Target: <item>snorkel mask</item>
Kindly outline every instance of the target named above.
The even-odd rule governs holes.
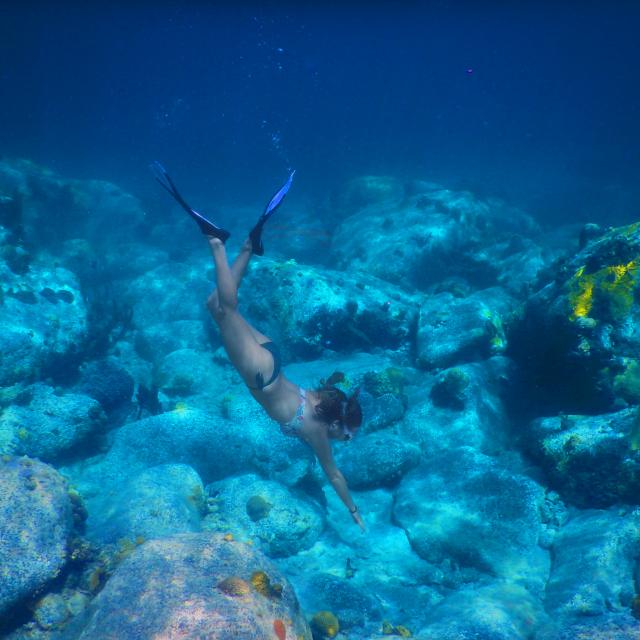
[[[360,388],[358,387],[349,399],[341,402],[341,418],[340,423],[342,427],[344,438],[345,436],[345,441],[350,441],[355,435],[355,429],[351,429],[346,422],[347,409],[350,401],[355,400],[359,396]]]

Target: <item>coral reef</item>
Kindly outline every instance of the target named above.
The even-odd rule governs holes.
[[[340,629],[339,621],[334,614],[329,611],[319,611],[313,615],[310,624],[315,638],[316,634],[320,638],[334,638],[338,633]]]

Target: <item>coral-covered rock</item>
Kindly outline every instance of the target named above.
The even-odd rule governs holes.
[[[508,346],[504,328],[504,322],[515,307],[515,302],[505,291],[499,288],[486,289],[464,298],[455,298],[451,293],[442,293],[426,298],[420,308],[417,338],[417,362],[420,367],[428,369],[447,367],[461,363],[474,361],[503,353]]]
[[[510,423],[502,397],[507,395],[515,375],[515,367],[512,361],[502,356],[496,356],[485,361],[457,366],[443,371],[435,377],[422,382],[418,388],[420,392],[412,401],[399,427],[400,439],[416,444],[428,454],[453,449],[462,446],[470,446],[490,455],[494,455],[501,451],[510,438]]]
[[[65,480],[51,467],[36,460],[7,456],[0,457],[0,615],[6,616],[24,600],[37,594],[46,584],[57,576],[67,561],[67,544],[72,532],[72,507]]]
[[[637,504],[640,493],[640,413],[638,408],[621,410],[617,413],[594,416],[565,415],[534,420],[530,425],[526,438],[529,450],[546,470],[552,484],[565,500],[581,508],[606,507],[620,502]]]
[[[79,622],[65,636],[65,640],[113,640],[125,638],[207,638],[211,640],[238,638],[245,640],[273,640],[276,636],[273,627],[284,628],[285,637],[311,640],[311,633],[298,604],[294,591],[283,575],[255,548],[244,543],[225,539],[220,533],[180,534],[171,538],[149,541],[138,548],[121,564]],[[256,589],[254,576],[259,573],[265,575],[272,589],[269,593]],[[234,579],[243,588],[230,588],[230,578]]]
[[[165,322],[156,322],[161,318],[156,318],[152,324],[142,326],[138,324],[135,331],[134,341],[136,352],[142,357],[158,366],[165,356],[175,351],[190,349],[198,351],[204,351],[211,346],[207,338],[206,327],[201,318],[193,320],[177,320]]]
[[[575,640],[579,639],[598,640],[637,640],[640,636],[638,619],[628,612],[615,614],[609,614],[593,617],[584,617],[572,623],[566,624],[562,621],[553,621],[544,626],[536,635],[536,640]]]
[[[311,359],[320,356],[326,349],[345,352],[358,351],[371,352],[380,348],[407,353],[411,350],[417,307],[414,297],[370,276],[360,276],[351,270],[340,272],[300,265],[292,261],[280,263],[265,259],[252,265],[246,277],[246,286],[253,292],[246,306],[246,313],[258,329],[279,343],[286,359]]]
[[[426,640],[481,640],[511,640],[538,637],[534,632],[549,619],[540,600],[520,585],[504,582],[497,582],[478,588],[463,588],[448,597],[429,613],[430,624],[421,629],[417,637]]]
[[[577,619],[587,616],[600,616],[609,612],[618,613],[629,612],[635,593],[634,573],[640,554],[640,540],[637,535],[640,525],[640,508],[621,516],[618,509],[607,511],[590,510],[576,514],[559,530],[552,547],[554,560],[546,590],[545,607],[556,619],[561,618],[567,623],[569,619]]]
[[[355,585],[350,581],[343,578],[328,574],[322,574],[309,577],[309,583],[306,588],[315,592],[315,603],[322,608],[314,616],[313,629],[318,633],[324,633],[324,637],[333,637],[327,634],[328,628],[335,628],[335,620],[338,620],[340,627],[346,629],[356,626],[363,626],[367,620],[380,620],[381,615],[379,605],[372,593],[368,593],[366,587]],[[339,630],[335,629],[334,637]]]
[[[4,260],[0,259],[0,352],[2,356],[2,365],[0,369],[0,385],[6,386],[19,382],[30,381],[44,374],[51,375],[66,364],[67,360],[74,361],[87,336],[87,310],[76,279],[72,273],[61,267],[52,267],[49,263],[33,262],[26,274],[14,274]]]
[[[435,456],[405,476],[397,492],[394,507],[394,518],[406,531],[413,548],[424,559],[439,566],[451,574],[447,580],[456,581],[454,566],[476,579],[484,575],[503,578],[522,585],[535,594],[543,593],[549,567],[549,556],[538,544],[541,527],[540,508],[544,500],[544,489],[529,478],[503,466],[497,461],[467,448],[458,448]]]
[[[612,410],[620,402],[639,403],[637,371],[640,344],[640,223],[611,230],[588,244],[556,272],[554,280],[529,299],[523,319],[511,337],[513,355],[522,365],[526,378],[521,401],[528,397],[531,411],[548,415],[559,411],[577,413],[600,413]]]
[[[343,220],[335,233],[332,243],[332,256],[339,269],[365,272],[398,285],[424,289],[453,275],[460,276],[480,289],[498,284],[503,262],[527,248],[517,238],[536,232],[536,225],[529,216],[496,200],[482,201],[467,192],[455,192],[431,183],[417,181],[406,185],[388,179],[382,180],[369,177],[363,187],[362,180],[338,199],[351,214]],[[522,276],[516,272],[510,274],[513,281]],[[530,270],[523,277],[533,277]]]
[[[336,455],[336,462],[347,480],[349,487],[358,490],[395,486],[402,477],[419,463],[420,455],[420,450],[416,445],[405,442],[395,434],[386,429],[375,433],[359,436],[347,447],[340,448]]]
[[[104,491],[114,491],[126,480],[150,467],[170,463],[186,464],[193,468],[206,483],[236,474],[259,470],[276,478],[288,478],[291,485],[306,475],[312,461],[307,448],[298,440],[281,435],[276,425],[266,417],[262,409],[249,397],[240,408],[231,405],[227,420],[213,413],[192,408],[185,402],[173,410],[126,424],[115,432],[112,445],[107,454],[66,468],[65,472],[84,497],[90,498]]]
[[[39,458],[47,462],[57,460],[89,437],[103,432],[106,420],[105,416],[99,403],[85,395],[74,393],[58,393],[51,387],[40,383],[28,387],[24,392],[27,403],[23,405],[14,404],[5,409],[0,415],[0,430],[3,434],[0,438],[0,453],[12,453]]]
[[[112,244],[130,240],[132,229],[144,219],[144,212],[138,200],[112,183],[96,180],[77,180],[64,178],[51,171],[26,160],[0,162],[0,191],[19,199],[22,207],[22,223],[29,238],[37,239],[45,243],[58,242],[70,238],[81,237],[100,242],[107,236]]]
[[[166,464],[147,469],[118,486],[103,492],[86,501],[89,517],[87,521],[87,537],[101,543],[113,543],[125,538],[131,540],[165,537],[178,533],[199,531],[201,518],[205,505],[203,484],[197,473],[189,466],[182,464]]]
[[[171,323],[177,321],[204,321],[207,317],[205,302],[212,288],[211,284],[207,277],[207,269],[209,265],[203,260],[197,264],[177,263],[165,263],[136,277],[127,283],[126,297],[133,304],[133,315],[132,320],[134,328],[142,330],[160,324],[167,326],[167,331],[171,331]],[[202,334],[198,335],[192,332],[183,332],[181,339],[194,338],[198,341],[204,339]],[[185,346],[193,348],[198,344],[189,344]]]
[[[260,480],[256,475],[243,475],[212,484],[207,487],[209,494],[214,495],[214,512],[208,517],[205,526],[228,531],[242,539],[250,538],[255,540],[263,551],[271,557],[286,557],[297,553],[312,546],[321,534],[324,524],[321,515],[316,507],[296,497],[284,487],[275,482]]]
[[[109,357],[87,363],[82,367],[78,388],[81,392],[98,401],[105,411],[112,414],[120,410],[129,408],[132,399],[134,388],[134,380],[130,373],[125,369],[117,358]]]

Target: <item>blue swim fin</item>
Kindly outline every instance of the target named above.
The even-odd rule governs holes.
[[[261,237],[263,227],[265,223],[280,205],[289,190],[296,170],[293,170],[285,183],[274,195],[267,204],[263,213],[260,217],[258,221],[249,234],[252,244],[252,250],[255,255],[264,255],[264,249]]]
[[[229,232],[215,225],[202,215],[189,206],[178,191],[169,175],[164,168],[158,161],[154,161],[150,167],[159,183],[182,207],[195,221],[204,235],[210,236],[218,238],[224,243],[230,236]]]

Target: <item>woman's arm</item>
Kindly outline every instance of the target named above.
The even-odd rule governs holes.
[[[343,475],[337,467],[334,460],[330,443],[327,437],[323,434],[316,433],[306,439],[314,451],[322,468],[335,491],[345,505],[349,510],[355,522],[359,525],[362,530],[365,530],[364,523],[354,502],[351,496],[345,479]]]

